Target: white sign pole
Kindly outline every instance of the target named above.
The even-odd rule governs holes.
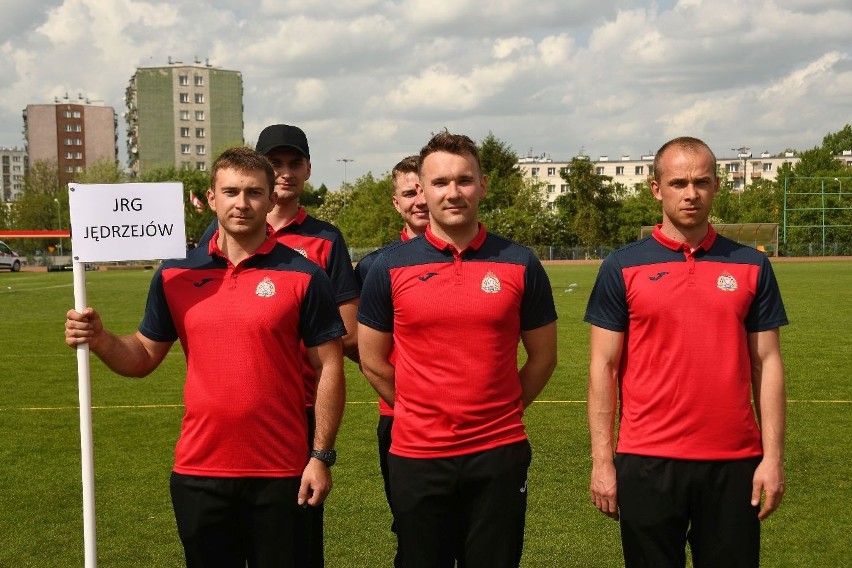
[[[86,262],[138,260],[164,258],[184,258],[186,251],[185,228],[183,201],[183,186],[179,183],[159,183],[151,184],[132,183],[128,184],[69,184],[69,197],[72,237],[75,310],[81,313],[87,306],[85,270]],[[89,345],[77,346],[78,380],[80,412],[85,568],[96,568],[94,472]]]
[[[89,348],[86,343],[78,346],[76,351],[77,359],[79,397],[83,500],[83,516],[85,568],[95,568],[97,564],[96,545],[96,522],[95,507],[93,441],[92,424],[91,393]],[[85,271],[85,264],[80,262],[74,262],[73,267],[75,311],[82,312],[87,306]]]

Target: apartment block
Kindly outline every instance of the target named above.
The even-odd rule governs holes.
[[[0,202],[6,203],[16,201],[19,196],[23,191],[23,186],[24,176],[28,168],[28,156],[26,150],[22,148],[12,147],[0,147],[0,165],[2,165],[2,178],[0,178]]]
[[[23,112],[24,133],[27,152],[31,165],[41,161],[58,163],[60,182],[66,184],[74,179],[75,175],[83,172],[87,166],[101,160],[117,160],[117,118],[114,109],[97,102],[91,102],[80,94],[76,100],[65,95],[62,99],[56,98],[53,104],[30,104]]]
[[[794,165],[800,160],[791,151],[779,156],[764,152],[756,157],[747,152],[741,152],[736,155],[717,158],[717,167],[721,176],[724,171],[733,190],[741,191],[747,188],[750,183],[758,179],[776,180],[778,168],[787,163]],[[653,175],[654,155],[641,155],[638,159],[625,154],[615,159],[604,155],[593,161],[589,156],[578,156],[581,160],[592,161],[595,173],[611,177],[614,183],[619,183],[627,187],[628,191],[634,191],[637,184],[642,184],[651,179]],[[546,156],[537,157],[528,156],[519,159],[517,164],[525,178],[542,183],[542,195],[552,208],[559,194],[568,193],[568,186],[560,174],[570,171],[572,160],[556,161]]]
[[[126,109],[128,165],[133,173],[137,174],[163,167],[189,168],[204,171],[209,169],[217,153],[230,146],[243,143],[243,86],[241,72],[221,69],[197,60],[188,65],[170,59],[167,66],[138,68],[132,77],[126,90]]]

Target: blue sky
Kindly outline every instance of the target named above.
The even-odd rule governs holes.
[[[344,178],[343,157],[349,182],[369,171],[381,176],[405,155],[417,152],[433,133],[445,127],[481,140],[490,130],[519,154],[568,159],[582,150],[592,157],[650,154],[669,138],[680,135],[701,136],[721,158],[740,146],[774,153],[820,145],[823,136],[852,122],[852,3],[847,0],[687,0],[655,2],[623,0],[491,0],[351,0],[347,2],[266,0],[249,3],[239,0],[52,0],[6,3],[0,27],[0,146],[23,146],[21,112],[27,104],[52,102],[57,96],[82,94],[124,112],[124,90],[136,67],[165,65],[169,57],[187,62],[195,58],[244,73],[245,139],[251,144],[265,125],[282,121],[304,128],[312,146],[314,184],[337,188]],[[124,160],[124,122],[119,117],[120,150]]]

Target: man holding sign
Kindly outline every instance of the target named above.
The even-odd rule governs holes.
[[[186,259],[166,261],[153,277],[143,320],[135,334],[119,337],[105,330],[98,313],[91,308],[67,313],[65,342],[72,347],[86,343],[114,372],[127,376],[145,376],[155,369],[178,338],[186,355],[185,411],[171,481],[172,500],[188,566],[294,566],[300,565],[294,536],[299,506],[321,504],[331,489],[331,472],[323,460],[310,457],[304,408],[305,393],[299,344],[302,340],[318,376],[316,448],[333,448],[340,420],[339,402],[343,397],[342,336],[346,333],[333,299],[331,283],[323,270],[291,249],[277,243],[265,220],[273,205],[274,170],[264,155],[243,147],[227,150],[213,165],[207,202],[217,215],[220,228],[207,246],[190,251]]]

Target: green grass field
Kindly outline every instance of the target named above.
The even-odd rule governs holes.
[[[82,496],[76,357],[63,343],[64,312],[74,304],[71,273],[2,273],[0,277],[0,357],[3,370],[0,397],[0,567],[70,567],[83,565]],[[852,419],[852,262],[782,262],[775,265],[791,324],[781,332],[788,382],[787,495],[781,509],[763,524],[763,566],[825,567],[848,565],[852,524],[849,455]],[[181,350],[175,347],[158,371],[142,380],[117,377],[93,357],[91,374],[95,454],[98,565],[109,567],[182,567],[183,561],[168,494],[168,478],[182,413],[181,395],[184,366]],[[610,567],[622,565],[617,524],[596,511],[588,498],[589,449],[584,405],[588,355],[588,329],[581,319],[597,266],[548,266],[559,313],[560,362],[551,382],[525,417],[534,451],[523,567]],[[347,364],[348,402],[337,445],[340,457],[334,469],[335,486],[326,508],[326,555],[329,568],[391,566],[390,519],[381,486],[375,446],[376,396],[354,366]],[[101,311],[109,329],[119,333],[132,333],[141,318],[151,271],[101,271],[87,273],[89,303]],[[695,349],[701,349],[701,328],[695,327]]]

